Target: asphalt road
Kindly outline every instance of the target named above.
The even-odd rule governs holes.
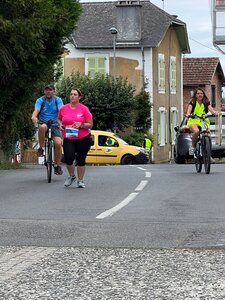
[[[52,183],[48,184],[45,177],[45,169],[40,167],[13,171],[0,171],[0,245],[31,246],[73,246],[108,247],[144,247],[153,248],[184,247],[216,247],[225,244],[223,237],[225,230],[224,172],[225,165],[213,165],[211,174],[196,174],[193,165],[165,165],[123,166],[88,166],[86,174],[86,189],[78,189],[75,184],[68,188],[62,187],[67,173],[62,176],[54,176]]]
[[[193,165],[162,164],[161,165],[123,166],[88,166],[86,176],[86,189],[78,189],[75,185],[65,189],[63,185],[66,175],[54,177],[52,183],[48,184],[45,178],[45,169],[41,167],[30,167],[26,169],[13,171],[0,171],[0,299],[157,299],[225,299],[225,263],[225,220],[224,177],[225,165],[219,164],[212,165],[212,171],[209,175],[196,173]]]

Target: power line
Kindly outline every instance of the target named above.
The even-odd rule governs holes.
[[[192,38],[190,36],[189,39],[204,47],[216,52],[220,52],[220,51],[214,48],[209,47]]]

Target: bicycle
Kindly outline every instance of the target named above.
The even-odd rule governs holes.
[[[197,173],[200,173],[202,170],[202,164],[204,164],[205,172],[207,174],[209,174],[211,169],[211,139],[210,135],[209,126],[206,121],[206,119],[211,115],[206,114],[201,117],[194,115],[189,116],[192,118],[197,118],[201,120],[202,120],[202,125],[199,129],[199,134],[194,154],[195,165]]]
[[[45,136],[44,155],[44,165],[46,166],[47,172],[47,182],[50,183],[51,183],[52,175],[52,169],[54,166],[54,143],[52,137],[51,126],[53,122],[51,119],[46,123],[41,121],[40,120],[39,124],[46,124],[47,126],[47,130]]]

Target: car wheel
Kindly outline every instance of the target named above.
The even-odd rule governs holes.
[[[176,155],[176,151],[174,147],[174,159],[175,163],[180,164],[185,164],[186,161],[184,156],[178,156]]]
[[[123,165],[128,165],[135,164],[135,159],[132,155],[128,154],[129,155],[126,155],[122,158],[121,163]]]
[[[176,157],[175,157],[174,161],[176,162],[174,163],[181,164],[185,164],[185,162],[186,162],[184,157],[180,156]]]

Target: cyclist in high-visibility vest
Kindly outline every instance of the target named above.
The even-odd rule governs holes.
[[[144,147],[146,151],[149,152],[150,152],[152,143],[151,141],[147,136],[147,134],[144,135],[143,149]]]
[[[214,115],[218,114],[211,105],[210,101],[207,96],[205,92],[202,88],[198,87],[195,91],[190,102],[189,103],[187,108],[186,117],[188,117],[192,114],[196,115],[195,116],[194,118],[189,118],[187,124],[192,134],[192,145],[189,149],[189,155],[194,155],[195,148],[196,144],[199,134],[199,125],[201,128],[202,124],[202,120],[197,117],[203,117],[201,116],[210,112]],[[210,126],[210,122],[208,118],[206,121],[208,124],[208,126]]]

